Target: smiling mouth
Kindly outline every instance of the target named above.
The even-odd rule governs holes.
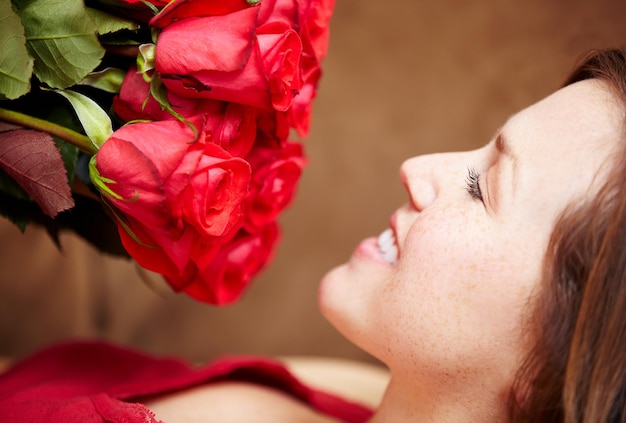
[[[396,236],[391,228],[388,228],[380,234],[377,240],[377,245],[380,253],[384,260],[391,264],[397,264],[399,252]]]

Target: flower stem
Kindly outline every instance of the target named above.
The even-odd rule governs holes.
[[[58,137],[75,146],[85,153],[91,156],[97,152],[97,149],[88,137],[84,135],[63,126],[41,119],[7,109],[0,108],[0,120],[16,124],[25,127],[45,132]]]

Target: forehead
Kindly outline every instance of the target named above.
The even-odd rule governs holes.
[[[531,155],[526,159],[544,166],[548,162],[569,163],[574,164],[587,163],[585,167],[592,168],[598,165],[598,161],[605,161],[612,152],[616,152],[621,145],[624,133],[624,107],[605,82],[598,80],[585,80],[565,87],[515,115],[508,121],[503,130],[513,142],[522,155]]]
[[[596,175],[602,177],[602,171],[610,169],[612,154],[623,149],[624,131],[624,108],[618,98],[614,96],[606,83],[598,80],[585,80],[565,87],[513,116],[502,129],[502,133],[506,136],[517,159],[517,200],[532,205],[534,214],[553,216],[571,201],[588,193],[588,189],[604,179],[596,179]]]

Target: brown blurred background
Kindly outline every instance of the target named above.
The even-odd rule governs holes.
[[[437,151],[475,148],[484,144],[508,115],[556,90],[577,57],[590,48],[626,45],[626,2],[614,0],[527,1],[509,0],[464,1],[460,0],[337,0],[333,21],[330,49],[314,112],[311,136],[305,140],[310,160],[294,205],[282,216],[283,239],[272,265],[260,276],[238,304],[220,310],[145,283],[132,263],[101,257],[83,242],[68,235],[62,238],[63,249],[60,253],[38,228],[29,227],[24,235],[4,220],[0,220],[0,355],[19,356],[54,341],[74,337],[98,337],[134,346],[159,354],[175,354],[202,361],[223,353],[252,353],[276,355],[319,355],[363,359],[370,358],[347,342],[327,324],[316,309],[316,288],[324,272],[347,259],[357,242],[386,228],[390,213],[406,200],[396,172],[406,157]]]

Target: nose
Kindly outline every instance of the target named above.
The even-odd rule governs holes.
[[[418,156],[405,160],[400,167],[400,177],[401,181],[409,195],[410,205],[415,208],[419,212],[430,206],[435,201],[438,191],[436,180],[436,175],[433,168],[432,163],[429,159],[430,156]]]

